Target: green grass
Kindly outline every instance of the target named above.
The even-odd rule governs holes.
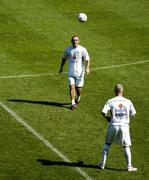
[[[144,0],[123,0],[119,1],[115,0],[91,0],[74,0],[57,1],[49,0],[0,0],[0,100],[15,112],[32,127],[41,134],[61,152],[73,162],[83,161],[84,165],[91,165],[92,167],[82,167],[82,170],[94,179],[98,180],[107,179],[138,179],[148,179],[149,174],[148,171],[149,160],[148,155],[148,146],[149,140],[148,131],[149,125],[148,121],[149,109],[148,105],[149,99],[148,83],[149,75],[149,62],[142,64],[92,71],[95,68],[149,60],[149,16],[148,12],[149,2]],[[75,169],[71,167],[49,149],[26,129],[16,122],[15,118],[12,117],[0,107],[0,179],[4,180],[7,179],[26,179],[75,180],[84,179]],[[114,96],[113,91],[113,87],[116,83],[122,83],[125,88],[125,96],[131,99],[135,106],[137,111],[137,115],[135,119],[131,124],[131,132],[133,145],[132,152],[133,163],[139,170],[134,173],[129,173],[125,171],[126,165],[122,149],[118,146],[112,146],[107,162],[107,168],[104,172],[93,167],[99,162],[102,149],[104,142],[107,124],[100,114],[102,107],[106,100]],[[61,104],[70,102],[68,90],[67,75],[56,75],[59,69],[61,56],[64,48],[70,44],[70,39],[73,34],[78,34],[81,40],[81,44],[88,48],[91,58],[91,74],[85,77],[85,85],[83,89],[82,100],[76,111],[69,111],[69,104],[62,107]],[[3,76],[28,75],[45,74],[48,73],[53,73],[53,75],[36,77],[12,78],[2,79]],[[80,23],[76,17],[79,12],[86,12],[89,20],[85,23]],[[49,164],[43,165],[38,159],[44,160]],[[52,163],[58,162],[53,166]],[[67,71],[67,65],[64,70]]]

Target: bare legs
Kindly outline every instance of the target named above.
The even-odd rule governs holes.
[[[82,91],[81,87],[75,87],[75,85],[70,85],[70,97],[72,105],[72,106],[76,104],[75,100],[76,101],[77,99],[78,103],[80,101],[81,93],[81,89]]]
[[[82,89],[81,87],[76,87],[76,95],[77,93],[76,103],[79,103],[81,97],[81,93]]]
[[[72,105],[76,104],[75,103],[75,92],[76,94],[75,89],[75,85],[70,85],[70,98],[72,102]]]

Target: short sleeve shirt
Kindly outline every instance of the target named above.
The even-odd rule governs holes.
[[[115,125],[124,125],[129,124],[130,120],[130,116],[135,115],[136,113],[136,111],[131,101],[130,100],[120,96],[117,96],[107,101],[102,110],[103,113],[107,114],[109,110],[111,112],[111,116],[112,115],[110,124]]]
[[[73,77],[82,76],[84,73],[84,63],[82,62],[87,61],[91,60],[90,59],[89,55],[87,51],[83,46],[79,45],[75,48],[72,46],[67,47],[64,52],[62,58],[68,58],[68,75]]]

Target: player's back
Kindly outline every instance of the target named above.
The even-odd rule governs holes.
[[[130,121],[130,115],[132,115],[136,114],[136,112],[131,101],[128,99],[121,96],[117,96],[113,98],[108,101],[108,103],[110,107],[111,115],[112,115],[110,124],[113,125],[128,125]]]

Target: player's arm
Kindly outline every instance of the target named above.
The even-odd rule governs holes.
[[[108,115],[109,110],[111,113],[110,109],[110,105],[108,101],[104,106],[104,108],[103,108],[101,113],[104,118],[109,122],[111,121],[111,117],[109,116]]]
[[[90,58],[87,50],[85,49],[87,48],[84,48],[82,54],[82,59],[85,60],[85,70],[86,74],[89,74],[90,70]]]
[[[63,72],[63,68],[66,62],[66,58],[62,58],[61,65],[59,71],[59,73],[62,73]]]
[[[88,60],[87,62],[86,60],[86,65],[85,70],[86,74],[89,74],[90,72],[90,60]]]
[[[131,101],[130,102],[130,110],[129,114],[131,118],[135,118],[136,112],[136,111]]]
[[[106,113],[102,112],[101,111],[102,116],[109,122],[111,121],[111,117],[109,117]]]

